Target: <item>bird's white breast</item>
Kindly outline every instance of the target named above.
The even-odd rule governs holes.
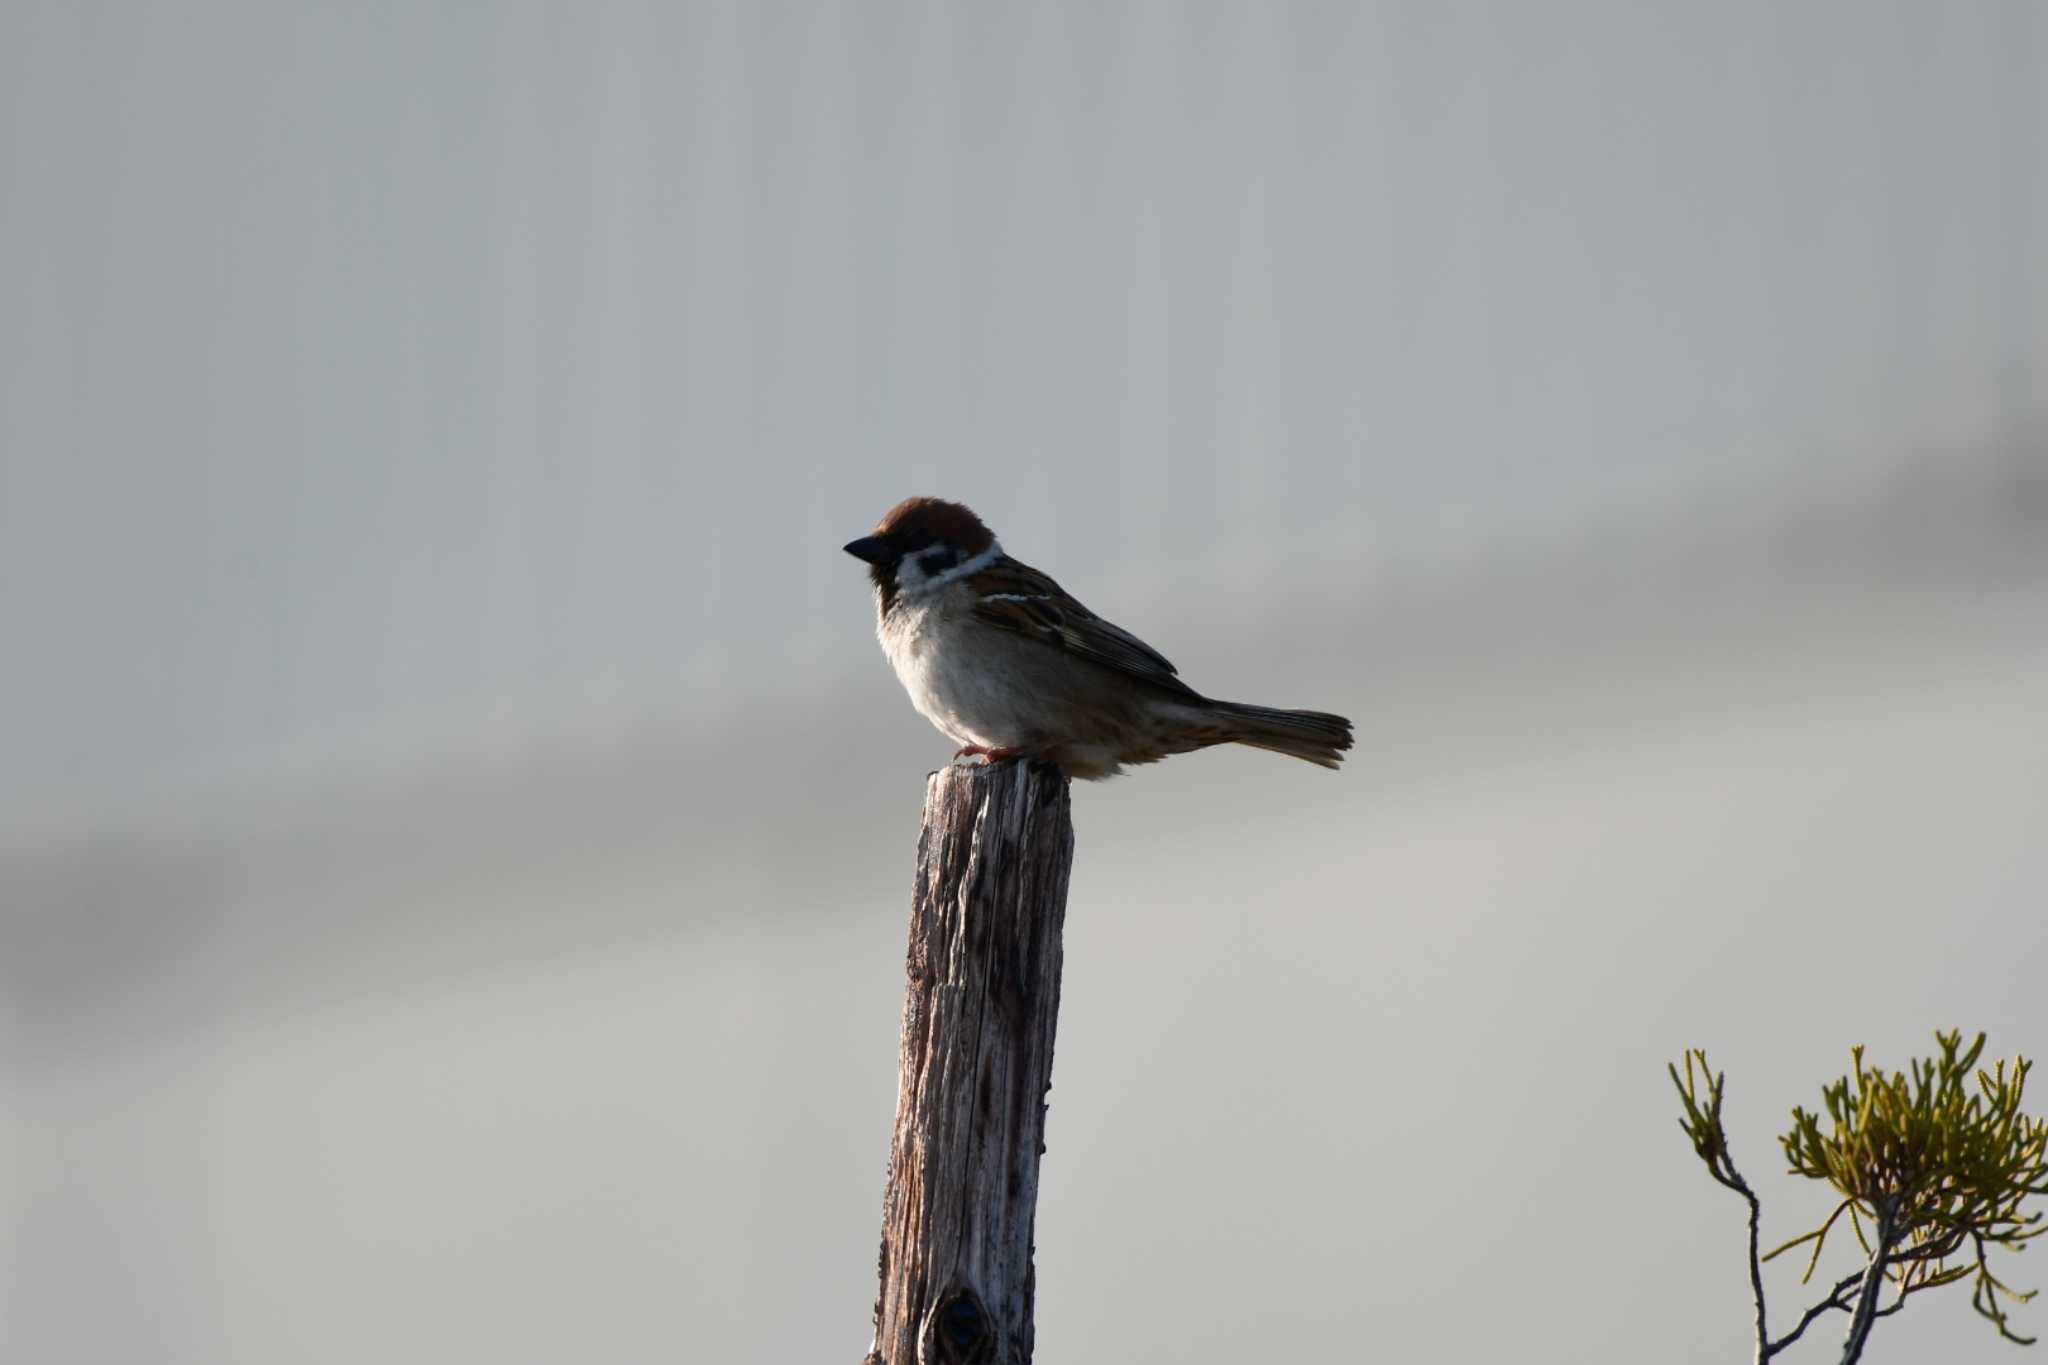
[[[917,711],[958,744],[990,744],[1000,742],[989,733],[986,699],[976,681],[963,637],[970,628],[946,593],[900,596],[892,609],[878,616],[878,635],[884,652]]]

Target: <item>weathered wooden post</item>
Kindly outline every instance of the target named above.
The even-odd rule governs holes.
[[[910,920],[897,1105],[885,1196],[874,1341],[866,1365],[1026,1365],[1033,1349],[1033,1226],[1061,979],[1063,918],[1073,847],[1068,780],[1057,770],[1024,762],[948,767],[929,776]]]

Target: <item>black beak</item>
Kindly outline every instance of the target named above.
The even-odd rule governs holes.
[[[893,564],[900,556],[885,538],[878,536],[870,536],[852,541],[843,547],[845,552],[872,565],[881,566]]]

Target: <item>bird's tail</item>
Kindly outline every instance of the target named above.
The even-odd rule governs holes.
[[[1353,742],[1351,721],[1339,715],[1307,710],[1289,710],[1226,702],[1213,702],[1213,709],[1229,722],[1226,740],[1295,757],[1335,770]]]

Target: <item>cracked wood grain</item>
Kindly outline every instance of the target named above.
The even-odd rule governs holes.
[[[887,1175],[874,1338],[866,1365],[1026,1365],[1033,1348],[1033,1227],[1060,988],[1063,919],[1073,846],[1068,783],[1056,770],[1020,762],[944,768],[929,777],[910,920],[896,1115]]]

